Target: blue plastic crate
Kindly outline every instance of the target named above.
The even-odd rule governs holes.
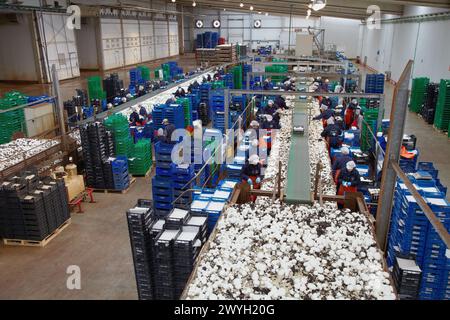
[[[163,195],[172,194],[173,192],[172,188],[159,187],[153,186],[152,187],[152,192],[155,196],[155,194],[159,195]]]
[[[158,202],[154,202],[154,207],[157,209],[169,210],[173,209],[173,205],[170,203]]]
[[[173,188],[172,181],[169,179],[163,178],[157,177],[159,176],[154,176],[152,179],[152,186],[156,187],[165,188],[170,189],[168,188]]]

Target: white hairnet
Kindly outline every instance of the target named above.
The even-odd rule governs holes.
[[[158,128],[157,134],[158,132],[158,136],[163,136],[164,132],[164,131],[161,127],[159,130]]]
[[[253,127],[259,127],[259,123],[255,120],[253,120],[252,122],[251,120],[250,126]]]
[[[356,166],[355,162],[353,161],[349,161],[348,163],[347,161],[346,168],[347,170],[352,171]]]
[[[163,119],[162,124],[170,123],[169,122],[169,120],[167,119]]]
[[[358,104],[358,100],[357,99],[353,99],[352,102],[354,104]]]
[[[258,155],[251,155],[248,160],[249,160],[249,163],[253,165],[255,165],[259,163],[260,159]]]
[[[267,115],[265,116],[267,120],[268,122],[269,120],[269,122],[273,120],[273,117],[271,115]]]
[[[350,152],[349,148],[344,146],[344,147],[341,148],[341,153],[345,155],[348,155]]]
[[[268,103],[269,107],[270,106],[274,104],[274,101],[273,100],[269,100]]]

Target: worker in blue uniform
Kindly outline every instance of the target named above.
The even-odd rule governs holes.
[[[174,95],[178,98],[183,97],[185,97],[186,93],[184,89],[183,89],[180,85]]]
[[[148,118],[148,114],[147,110],[144,105],[140,105],[139,114],[140,116],[144,118],[144,120],[147,120]]]
[[[172,97],[169,97],[165,104],[167,105],[174,104],[176,103],[176,99],[174,95],[170,96]]]
[[[341,171],[338,177],[338,185],[339,183],[338,195],[343,195],[347,192],[357,192],[357,189],[361,182],[361,178],[354,161],[349,161],[346,165]],[[343,207],[344,201],[340,200],[338,203],[338,207],[341,208]]]
[[[129,121],[133,126],[138,125],[136,124],[140,122],[140,117],[138,111],[137,113],[137,108],[133,108],[133,110],[129,117]]]
[[[341,154],[336,156],[336,157],[332,165],[332,174],[336,183],[338,182],[338,177],[341,171],[346,165],[349,161],[353,161],[353,159],[350,155],[350,150],[346,147],[342,147],[340,151],[341,151]]]
[[[263,85],[263,90],[272,90],[273,88],[273,86],[270,80],[271,79],[265,79]]]
[[[334,120],[331,116],[327,121],[327,126],[326,126],[321,134],[321,136],[325,138],[327,142],[329,149],[332,148],[339,148],[342,143],[341,138],[342,133],[342,129],[337,125],[334,122]]]
[[[326,121],[334,115],[334,111],[324,104],[322,104],[320,108],[322,113],[312,119],[315,120],[322,120],[324,127],[326,127]]]
[[[275,105],[273,100],[269,100],[267,105],[264,110],[264,113],[267,114],[272,115],[276,112],[277,108]]]
[[[241,174],[242,180],[250,185],[254,189],[260,189],[261,183],[261,166],[260,159],[258,155],[251,155],[245,163],[242,169]],[[251,196],[251,200],[254,202],[256,200],[256,196]]]
[[[158,130],[158,140],[163,142],[166,143],[172,143],[171,139],[172,135],[172,134],[176,129],[174,125],[170,123],[168,119],[164,119],[162,122],[163,128]]]
[[[275,100],[274,102],[276,106],[280,109],[280,108],[282,109],[286,109],[287,107],[285,99],[281,96],[276,96]]]

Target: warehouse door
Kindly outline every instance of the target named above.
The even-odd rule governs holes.
[[[232,44],[238,43],[242,44],[244,40],[244,19],[229,19],[227,20],[228,24],[228,43],[234,43]]]

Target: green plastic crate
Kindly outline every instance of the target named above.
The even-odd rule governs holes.
[[[434,122],[434,127],[440,130],[448,130],[450,123],[450,80],[443,79],[440,81],[439,92],[436,107]]]
[[[412,82],[411,95],[409,107],[410,110],[414,112],[419,113],[421,109],[424,102],[426,90],[426,88],[430,81],[430,79],[426,77],[420,77],[418,78],[414,78]]]

